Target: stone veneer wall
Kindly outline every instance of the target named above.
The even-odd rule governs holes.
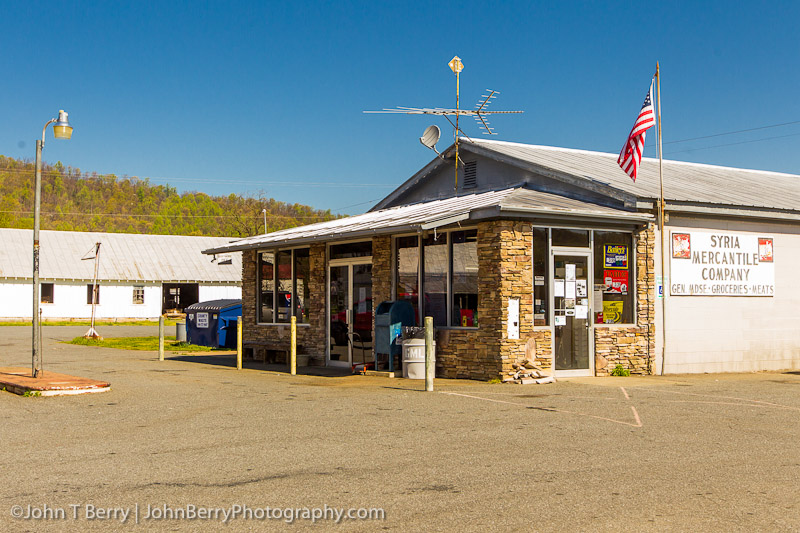
[[[510,370],[513,363],[523,358],[536,358],[539,365],[548,368],[552,366],[552,342],[549,330],[535,329],[533,325],[533,314],[532,231],[529,223],[503,220],[479,223],[477,240],[479,278],[478,330],[439,330],[437,338],[437,376],[456,378],[487,379],[495,378]],[[509,298],[520,298],[520,340],[507,340],[507,311]]]
[[[595,375],[609,375],[618,363],[634,374],[652,374],[655,370],[655,309],[654,305],[655,283],[655,267],[654,263],[655,239],[654,225],[650,223],[648,227],[634,234],[636,250],[637,288],[637,324],[630,326],[595,326]]]
[[[308,281],[310,292],[306,306],[310,309],[308,326],[297,324],[297,342],[300,347],[299,352],[324,359],[326,344],[326,244],[315,244],[310,246],[310,272]],[[255,250],[243,251],[242,272],[243,296],[243,342],[267,341],[288,349],[290,344],[290,324],[264,325],[257,324],[257,255]]]

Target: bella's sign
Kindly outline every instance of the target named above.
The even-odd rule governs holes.
[[[773,238],[746,234],[691,232],[675,232],[671,234],[670,295],[739,296],[774,296],[775,290],[773,254]]]

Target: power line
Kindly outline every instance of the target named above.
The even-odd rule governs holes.
[[[263,214],[253,215],[193,215],[141,214],[109,213],[96,213],[74,212],[65,213],[53,212],[47,212],[41,211],[42,216],[76,216],[93,217],[97,216],[112,217],[157,218],[155,217],[168,218],[246,218],[261,219]],[[312,215],[304,216],[269,214],[270,217],[277,218],[300,219],[319,219],[324,220],[325,216],[316,216]],[[0,213],[17,214],[26,214],[30,215],[34,211],[12,210],[0,210]],[[334,220],[334,217],[328,220]]]
[[[179,182],[224,183],[231,183],[251,185],[278,186],[295,186],[304,187],[308,186],[325,187],[365,188],[370,187],[394,187],[394,185],[373,183],[333,182],[289,181],[263,181],[255,182],[251,180],[224,178],[217,179],[203,178],[171,178],[151,177],[141,178],[137,176],[121,176],[113,175],[115,181],[120,180],[137,181],[143,183],[147,181]],[[96,176],[79,174],[75,175],[64,174],[55,170],[43,170],[41,175],[53,177],[65,177],[79,179],[96,180],[109,179],[112,174],[101,174]],[[6,168],[0,169],[0,173],[9,172],[23,174],[28,173],[32,174],[35,170],[31,169]]]
[[[800,136],[800,133],[793,133],[795,134],[790,134],[759,139],[738,142],[722,144],[698,148],[687,149],[683,150],[669,152],[665,154],[667,155],[679,153],[691,152],[699,150],[703,150],[722,147],[732,146],[751,143],[766,141],[796,136]]]
[[[796,124],[800,124],[800,120],[777,124],[757,127],[734,131],[726,132],[703,136],[685,139],[666,142],[661,144],[674,144],[717,137],[767,129]]]

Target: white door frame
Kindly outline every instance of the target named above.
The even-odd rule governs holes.
[[[348,320],[348,329],[352,331],[353,323],[356,317],[350,317],[353,305],[353,267],[360,265],[368,265],[372,266],[372,256],[364,256],[360,257],[330,260],[327,267],[326,276],[326,339],[326,366],[349,367],[352,363],[353,353],[352,346],[348,341],[348,356],[346,361],[336,360],[331,360],[330,355],[331,322],[330,309],[330,288],[331,278],[330,274],[331,268],[346,266],[348,267],[348,284],[347,288],[348,294],[347,310]]]
[[[552,369],[556,377],[568,377],[595,376],[594,339],[594,324],[593,295],[594,287],[593,276],[594,272],[593,253],[592,248],[576,247],[551,247],[548,267],[550,274],[548,282],[549,289],[550,322],[552,329]],[[555,302],[554,289],[556,279],[554,260],[555,256],[572,256],[585,258],[587,265],[587,294],[589,306],[587,324],[587,346],[589,362],[588,368],[584,369],[564,370],[556,370]]]

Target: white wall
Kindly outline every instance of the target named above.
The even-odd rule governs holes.
[[[669,296],[669,285],[665,284],[666,302],[666,373],[733,372],[800,368],[800,231],[800,227],[763,222],[735,222],[671,217],[670,223],[665,229],[666,268],[669,278],[669,232],[692,231],[720,231],[774,238],[775,295],[771,297],[697,296]],[[661,331],[660,301],[656,300],[656,330]],[[661,354],[659,341],[657,354]],[[657,257],[656,270],[660,268]]]
[[[242,289],[238,286],[220,286],[204,285],[200,284],[198,292],[199,302],[202,302],[221,299],[241,299],[242,295]]]
[[[111,318],[156,318],[161,314],[162,296],[161,284],[137,284],[144,287],[144,304],[133,304],[133,292],[134,284],[122,285],[113,285],[100,283],[100,302],[96,307],[96,318],[106,319]],[[83,282],[56,282],[54,288],[54,300],[53,304],[45,303],[40,305],[43,318],[91,318],[91,305],[87,303],[87,284]],[[12,282],[0,283],[0,318],[21,318],[30,319],[32,311],[32,282]],[[209,286],[199,285],[199,301],[229,298],[234,299],[241,298],[241,288],[237,286]]]

